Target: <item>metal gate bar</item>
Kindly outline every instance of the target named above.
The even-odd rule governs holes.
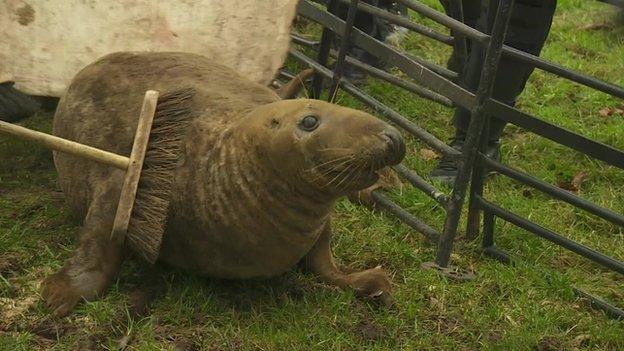
[[[560,144],[568,147],[602,161],[610,165],[620,168],[624,168],[624,152],[613,147],[597,141],[592,140],[583,136],[568,130],[506,105],[496,100],[490,100],[486,107],[486,113],[496,116],[496,118],[506,121]]]
[[[611,210],[595,204],[580,197],[569,191],[560,188],[531,176],[525,173],[486,157],[479,155],[486,167],[508,177],[530,186],[557,199],[564,201],[576,207],[601,217],[617,225],[624,227],[624,216]]]
[[[517,226],[571,251],[587,258],[607,268],[622,274],[624,274],[624,263],[616,260],[586,246],[578,243],[543,227],[495,204],[477,195],[475,198],[481,207],[487,210],[493,215]],[[487,240],[493,243],[493,236]]]
[[[424,36],[448,45],[454,45],[454,41],[453,37],[441,33],[428,27],[411,21],[403,17],[378,8],[368,4],[360,2],[357,5],[358,10],[386,20],[392,23],[396,24],[420,34]],[[339,0],[343,3],[350,3],[350,0]]]
[[[455,104],[449,99],[442,95],[441,95],[414,83],[397,77],[385,71],[366,64],[354,58],[347,56],[344,61],[350,65],[356,67],[374,77],[400,87],[421,97],[438,103],[447,107],[455,107]]]

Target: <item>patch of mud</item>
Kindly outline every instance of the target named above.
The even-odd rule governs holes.
[[[0,298],[0,329],[9,330],[16,323],[23,321],[25,315],[29,310],[33,309],[39,300],[39,296],[34,294],[25,297],[16,299],[4,298]]]
[[[41,338],[53,341],[57,341],[61,337],[65,335],[73,329],[71,325],[67,321],[51,318],[43,318],[43,319],[34,324],[29,330],[32,334],[36,335]]]
[[[384,339],[387,335],[386,331],[382,327],[371,320],[365,319],[356,325],[356,329],[357,333],[365,340],[370,341],[374,341]]]
[[[565,348],[562,342],[558,339],[554,337],[550,336],[546,336],[542,338],[541,338],[537,344],[533,348],[534,351],[555,351],[564,350]]]
[[[22,255],[14,252],[3,253],[0,257],[0,273],[4,278],[8,278],[18,274],[24,270],[24,267],[27,263]]]

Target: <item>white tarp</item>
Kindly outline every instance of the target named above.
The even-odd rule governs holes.
[[[251,80],[267,85],[285,60],[289,43],[290,26],[295,15],[297,0],[62,0],[0,0],[0,82],[14,81],[16,88],[27,93],[38,95],[61,96],[69,82],[80,69],[103,55],[117,51],[182,51],[204,54],[247,75]]]

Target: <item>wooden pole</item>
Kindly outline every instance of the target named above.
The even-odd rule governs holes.
[[[0,121],[0,134],[5,134],[14,136],[26,140],[31,141],[53,150],[66,153],[91,160],[117,168],[124,170],[128,168],[129,162],[129,158],[89,146],[65,139],[44,133],[32,130],[16,125],[2,121]]]

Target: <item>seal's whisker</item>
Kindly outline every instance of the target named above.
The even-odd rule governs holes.
[[[337,185],[336,187],[340,189],[341,190],[346,190],[350,185],[354,183],[353,180],[353,178],[351,178],[354,173],[358,173],[361,171],[361,167],[353,167],[353,169],[347,174],[343,178]],[[340,188],[340,185],[348,179],[352,179],[349,181],[348,181],[345,183],[343,188]]]
[[[356,163],[351,163],[346,167],[338,174],[325,185],[328,186],[332,185],[334,181],[339,180],[342,175],[356,165],[354,164]]]
[[[368,172],[371,177],[374,172],[376,168],[377,169],[379,161],[377,160],[375,160],[371,165],[368,170],[370,172]]]
[[[327,175],[335,171],[340,167],[352,161],[355,157],[351,156],[346,158],[339,160],[342,161],[337,164],[331,166],[326,170],[319,172],[317,172],[317,170],[318,166],[312,168],[307,170],[307,172],[312,173],[316,173],[316,175],[315,180],[319,178]],[[326,163],[325,166],[327,166]]]
[[[331,167],[326,170],[320,172],[316,172],[316,177],[313,179],[315,180],[328,175],[338,170],[338,168],[345,165],[352,161],[352,159],[347,159],[338,164],[333,167]]]
[[[350,164],[346,167],[336,175],[330,180],[327,182],[326,183],[324,187],[328,187],[328,186],[332,185],[333,182],[340,178],[341,175],[347,170],[351,168],[353,164]]]
[[[336,162],[353,157],[352,153],[348,155],[344,155],[330,160],[320,164],[314,166],[306,170],[307,171],[313,171],[321,167],[326,166],[332,163]]]
[[[363,168],[361,164],[360,166],[355,169],[356,175],[356,176],[350,179],[350,181],[345,184],[343,189],[341,190],[345,190],[348,189],[351,185],[356,183],[361,177]]]
[[[337,189],[341,189],[341,187],[340,187],[350,176],[353,172],[353,171],[357,170],[358,167],[354,166],[354,164],[352,164],[340,173],[341,177],[340,181],[338,183],[337,182],[335,186]]]
[[[313,168],[314,169],[319,168],[325,166],[330,166],[330,168],[335,168],[340,166],[347,162],[349,162],[353,160],[355,158],[351,155],[347,156],[338,158],[331,162],[327,162],[318,166]],[[342,161],[337,164],[334,164],[339,161]],[[332,164],[331,166],[329,165]]]

